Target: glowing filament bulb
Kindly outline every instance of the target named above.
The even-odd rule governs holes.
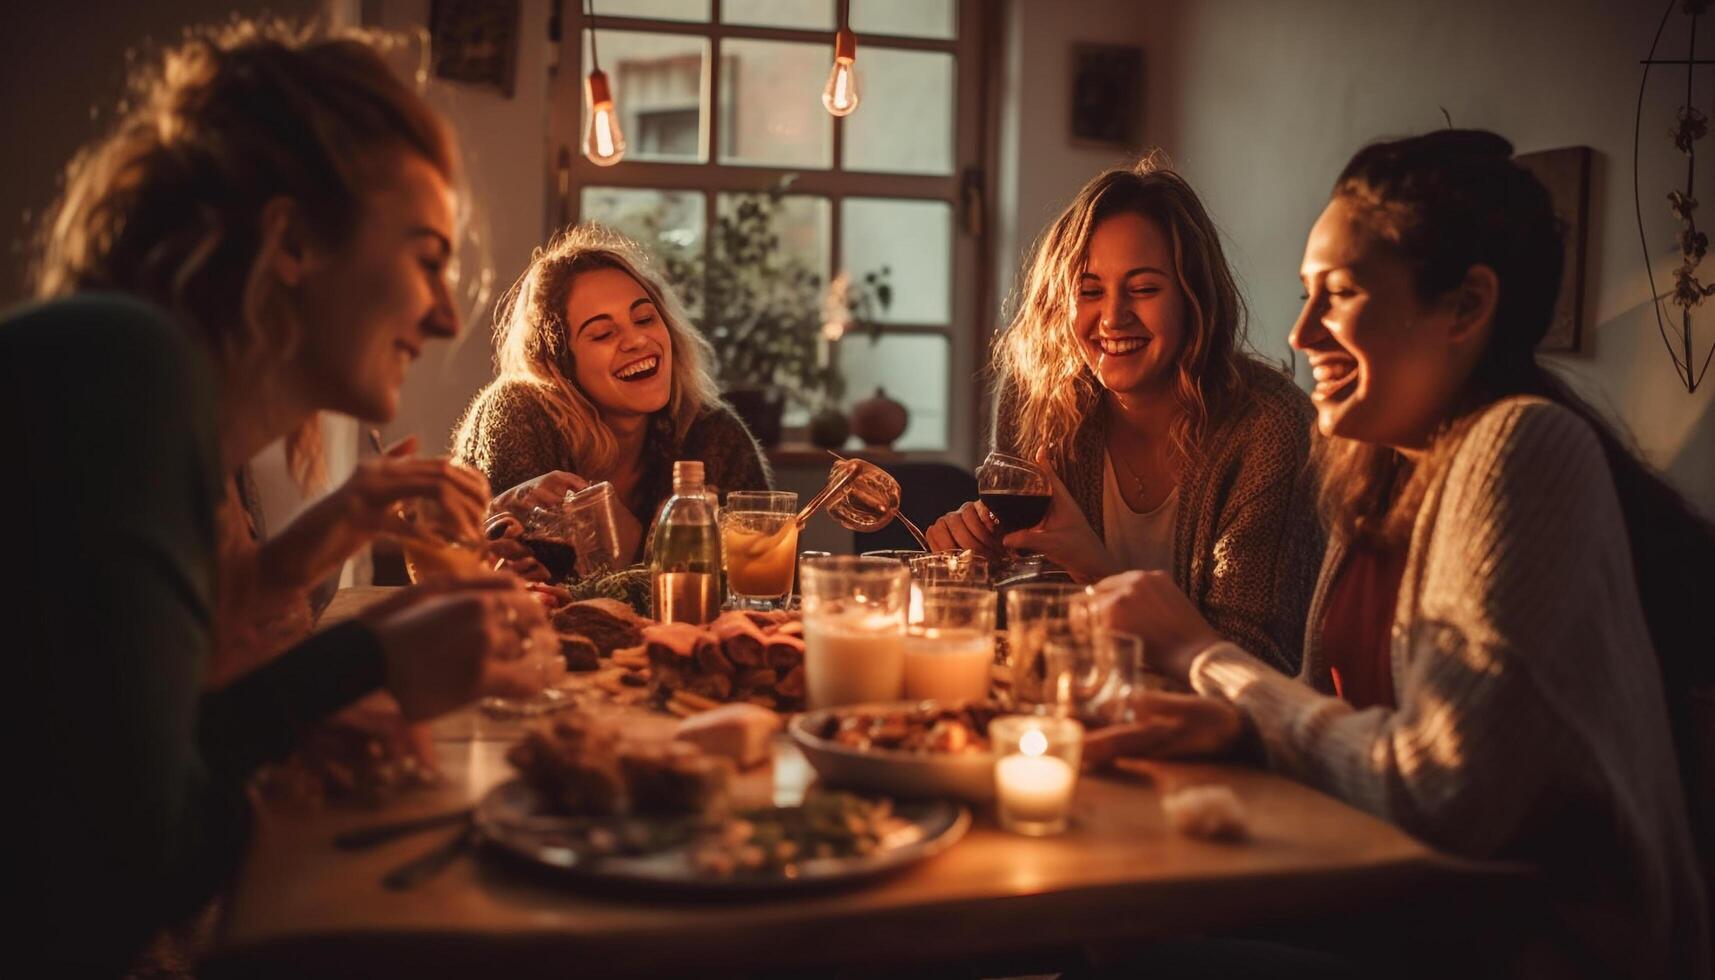
[[[592,162],[600,166],[610,166],[620,161],[627,149],[606,74],[598,68],[589,74],[586,87],[589,105],[583,147],[584,154]]]
[[[835,60],[822,95],[823,106],[833,115],[839,117],[847,116],[857,108],[860,98],[855,67],[855,37],[849,29],[843,27],[836,33]]]

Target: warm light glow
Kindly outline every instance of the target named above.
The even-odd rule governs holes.
[[[847,116],[857,108],[860,99],[855,69],[851,60],[837,59],[832,69],[822,97],[823,104],[830,113],[839,117]]]
[[[835,60],[822,96],[823,105],[835,117],[846,117],[857,108],[860,99],[858,82],[855,70],[856,45],[855,36],[847,27],[841,26],[835,37]]]
[[[1024,733],[1020,738],[1019,744],[1020,752],[1027,756],[1042,756],[1047,748],[1047,740],[1044,734],[1039,730],[1032,730]]]
[[[612,102],[593,107],[584,149],[587,157],[597,165],[610,166],[618,162],[623,156],[626,147]]]
[[[626,145],[605,73],[598,70],[592,71],[585,85],[589,101],[588,120],[583,143],[583,152],[590,161],[600,166],[610,166],[620,161],[625,153]]]

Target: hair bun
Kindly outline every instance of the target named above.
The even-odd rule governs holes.
[[[1514,155],[1514,148],[1510,141],[1492,131],[1475,129],[1446,129],[1429,132],[1419,137],[1422,148],[1448,155],[1509,160]]]

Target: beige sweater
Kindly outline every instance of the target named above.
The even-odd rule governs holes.
[[[1190,681],[1199,692],[1231,701],[1254,723],[1271,765],[1458,855],[1520,859],[1538,868],[1550,902],[1548,933],[1526,951],[1528,972],[1647,977],[1708,977],[1710,969],[1705,903],[1667,727],[1663,693],[1632,572],[1626,529],[1600,444],[1589,426],[1567,410],[1539,399],[1514,398],[1490,407],[1469,431],[1441,482],[1429,492],[1414,528],[1394,618],[1391,653],[1398,708],[1358,710],[1331,695],[1318,644],[1323,597],[1343,549],[1330,548],[1309,619],[1302,683],[1282,676],[1230,643],[1217,644],[1195,658]]]

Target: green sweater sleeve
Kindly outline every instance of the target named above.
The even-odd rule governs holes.
[[[12,702],[26,750],[16,753],[22,832],[16,879],[30,897],[20,924],[37,949],[62,959],[60,972],[121,970],[151,930],[195,906],[232,866],[246,827],[242,782],[256,762],[289,746],[294,723],[316,718],[380,677],[374,639],[359,631],[331,632],[217,695],[203,696],[203,668],[212,638],[214,510],[221,493],[212,368],[162,313],[126,298],[87,296],[27,309],[0,321],[0,421],[15,469],[0,485],[0,510],[12,523],[14,552],[31,574],[0,594],[0,615],[16,645],[6,659],[17,673]]]

